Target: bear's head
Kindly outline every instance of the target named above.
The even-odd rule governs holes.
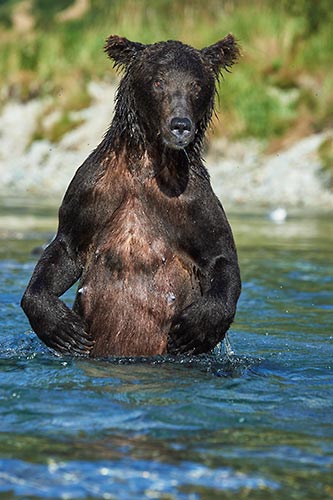
[[[107,39],[105,50],[116,66],[121,66],[126,70],[118,91],[118,112],[126,123],[127,132],[133,135],[140,131],[149,142],[158,141],[168,148],[175,149],[184,149],[191,144],[201,140],[212,114],[214,102],[216,80],[223,69],[228,70],[236,61],[239,55],[239,49],[233,36],[229,34],[223,39],[212,45],[201,50],[197,50],[178,41],[169,41],[148,45],[129,41],[128,39],[113,35]]]

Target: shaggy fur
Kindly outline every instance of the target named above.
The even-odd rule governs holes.
[[[170,353],[200,353],[209,351],[222,339],[234,318],[240,290],[240,279],[236,251],[230,227],[221,205],[213,192],[201,156],[203,138],[213,112],[216,80],[221,71],[230,67],[238,58],[238,47],[233,37],[229,35],[222,40],[200,51],[174,40],[146,46],[117,36],[109,36],[104,49],[116,65],[124,69],[124,75],[118,89],[114,119],[102,142],[77,171],[66,193],[59,211],[59,226],[57,236],[41,256],[22,300],[22,306],[38,336],[50,347],[61,353],[92,356],[125,355],[143,356]],[[79,279],[79,284],[73,311],[58,298]]]

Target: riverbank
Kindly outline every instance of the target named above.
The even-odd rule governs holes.
[[[82,110],[70,112],[67,118],[70,125],[67,132],[63,133],[56,142],[40,137],[39,130],[43,130],[46,137],[51,134],[46,133],[60,120],[59,112],[50,105],[51,99],[33,99],[24,104],[9,100],[0,113],[0,170],[1,182],[0,195],[8,197],[37,198],[48,199],[50,204],[58,205],[68,184],[77,168],[100,141],[112,118],[114,103],[115,86],[94,82],[89,85],[90,105]],[[224,138],[212,140],[205,155],[214,188],[227,210],[242,210],[249,207],[273,210],[278,207],[287,209],[333,210],[333,193],[329,189],[323,173],[319,150],[324,141],[332,135],[332,130],[304,137],[286,148],[267,154],[265,143],[256,139],[231,142]],[[223,112],[220,119],[223,123]]]

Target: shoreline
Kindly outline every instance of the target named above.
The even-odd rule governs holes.
[[[71,179],[77,169],[101,140],[113,117],[115,88],[107,84],[93,82],[88,86],[92,101],[90,106],[80,111],[71,112],[70,116],[78,125],[62,136],[58,143],[53,143],[46,139],[32,140],[38,124],[42,121],[44,126],[51,126],[57,118],[57,112],[47,113],[51,98],[40,100],[32,100],[24,104],[10,101],[0,110],[0,173],[2,181],[0,191],[0,197],[26,200],[38,198],[48,200],[51,206],[58,206]],[[271,154],[264,153],[264,143],[258,140],[252,139],[230,142],[223,138],[212,140],[205,155],[205,163],[210,174],[213,187],[227,212],[271,211],[281,207],[287,211],[296,213],[304,211],[327,212],[333,211],[333,192],[326,188],[320,174],[321,170],[318,148],[324,140],[332,135],[332,130],[305,137],[287,148]]]

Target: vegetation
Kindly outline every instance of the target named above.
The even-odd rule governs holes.
[[[86,85],[90,79],[115,79],[115,74],[103,51],[104,39],[113,32],[147,44],[164,39],[179,39],[197,47],[203,47],[231,32],[238,38],[242,48],[243,57],[230,78],[220,79],[220,100],[223,114],[216,128],[231,137],[252,136],[269,139],[272,145],[333,126],[333,41],[332,32],[333,12],[331,0],[283,0],[279,3],[272,0],[208,0],[204,3],[200,0],[112,0],[60,0],[56,2],[45,0],[0,0],[0,35],[1,53],[0,64],[1,100],[12,97],[25,101],[40,95],[54,95],[55,106],[63,107],[61,130],[66,129],[71,105],[76,109],[87,102]]]
[[[333,137],[329,137],[324,140],[320,146],[318,151],[321,164],[321,172],[325,183],[328,188],[333,192]]]

